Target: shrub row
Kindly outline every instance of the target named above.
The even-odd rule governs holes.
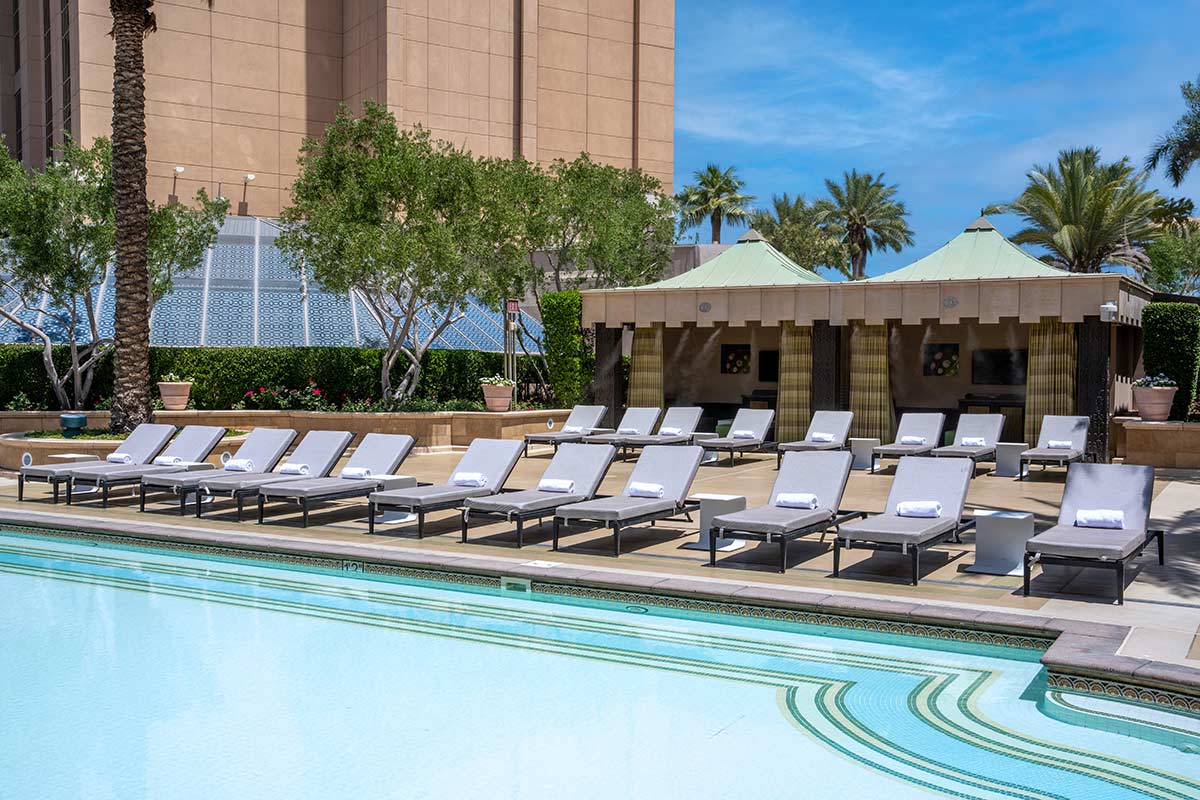
[[[1174,380],[1178,387],[1173,404],[1170,418],[1176,420],[1187,419],[1196,391],[1200,368],[1200,307],[1189,303],[1171,303],[1160,302],[1147,304],[1142,313],[1143,337],[1143,361],[1146,374],[1151,376],[1164,375]]]

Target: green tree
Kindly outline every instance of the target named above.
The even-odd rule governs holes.
[[[1192,221],[1194,213],[1194,202],[1188,198],[1172,198],[1160,197],[1151,213],[1150,218],[1153,223],[1169,227],[1184,225]]]
[[[1143,281],[1157,291],[1180,294],[1195,294],[1200,288],[1200,224],[1192,222],[1172,227],[1167,233],[1151,243],[1147,249],[1148,263],[1139,273]]]
[[[828,179],[824,183],[832,199],[833,207],[828,219],[844,231],[842,239],[849,249],[850,267],[850,279],[857,280],[865,278],[867,256],[876,250],[890,249],[897,252],[913,244],[912,233],[906,220],[908,213],[904,203],[895,199],[899,187],[883,184],[884,173],[874,175],[853,170],[844,174],[840,184]]]
[[[1171,130],[1158,139],[1146,160],[1146,170],[1152,171],[1163,165],[1168,176],[1176,187],[1180,185],[1193,164],[1200,158],[1200,79],[1195,83],[1185,82],[1180,85],[1180,90],[1186,105],[1186,110],[1183,116],[1177,120]]]
[[[202,187],[195,195],[195,208],[176,203],[170,203],[160,206],[151,201],[149,205],[147,262],[151,280],[150,302],[151,307],[172,290],[174,277],[188,273],[201,265],[205,251],[213,244],[228,211],[229,201],[225,198],[210,199]]]
[[[819,199],[810,203],[802,195],[793,199],[785,193],[773,196],[771,210],[756,210],[750,216],[749,225],[765,237],[774,247],[800,266],[812,270],[827,268],[850,277],[849,249],[842,240],[846,232],[832,218],[834,207],[829,200]]]
[[[694,175],[695,183],[685,186],[676,196],[684,229],[702,224],[707,219],[711,226],[711,241],[720,244],[722,223],[727,220],[733,222],[743,222],[749,218],[755,196],[742,193],[745,183],[736,173],[734,167],[722,168],[716,164],[709,164],[702,170],[696,171]]]
[[[1146,187],[1147,173],[1136,173],[1127,157],[1112,163],[1102,163],[1097,148],[1061,150],[1055,164],[1036,166],[1028,173],[1028,185],[1017,200],[985,209],[985,213],[1013,213],[1021,216],[1028,226],[1011,238],[1013,242],[1023,245],[1035,245],[1048,251],[1040,258],[1045,262],[1073,272],[1096,273],[1106,264],[1125,265],[1141,270],[1146,264],[1145,248],[1163,231],[1151,218],[1161,197]]]
[[[286,229],[277,242],[298,269],[310,268],[316,281],[331,292],[356,294],[384,333],[386,349],[380,376],[382,396],[400,401],[413,393],[420,379],[422,357],[447,327],[462,317],[470,294],[484,284],[483,272],[494,263],[497,244],[490,237],[498,229],[490,220],[495,209],[489,201],[497,195],[485,188],[486,172],[469,154],[447,143],[433,140],[426,130],[400,130],[393,115],[379,104],[367,103],[361,117],[355,117],[343,105],[321,139],[307,139],[301,147],[299,175],[292,188],[292,205],[281,215]],[[401,379],[393,385],[391,374],[399,361],[405,366]]]

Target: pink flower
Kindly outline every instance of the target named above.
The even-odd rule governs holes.
[[[261,393],[265,393],[266,392],[266,388],[262,386],[260,386],[258,391]]]
[[[249,390],[243,395],[248,397],[253,395],[253,391],[251,390]]]
[[[318,388],[313,388],[313,393],[318,396],[322,394],[321,390]]]

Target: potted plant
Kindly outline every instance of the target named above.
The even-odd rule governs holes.
[[[497,412],[505,412],[511,409],[515,381],[496,375],[481,380],[481,385],[487,410]]]
[[[185,378],[170,372],[161,376],[157,383],[164,409],[173,411],[186,409],[188,403],[193,382],[190,378]]]
[[[1142,377],[1133,383],[1133,393],[1134,403],[1141,418],[1146,421],[1164,421],[1169,419],[1171,407],[1178,388],[1174,380],[1163,375]]]

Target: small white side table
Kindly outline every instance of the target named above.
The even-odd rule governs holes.
[[[692,495],[687,499],[700,501],[699,522],[699,541],[684,544],[683,548],[688,549],[708,551],[710,547],[709,533],[712,519],[717,516],[743,510],[746,506],[746,500],[744,496],[722,494],[701,493]],[[729,538],[718,539],[717,548],[719,552],[730,552],[742,549],[746,545],[745,541]]]
[[[692,436],[692,444],[702,445],[704,440],[718,438],[718,434],[714,432],[695,432]],[[719,454],[714,450],[705,450],[702,456],[701,464],[707,464],[714,463],[719,459]]]
[[[380,483],[380,491],[409,488],[415,487],[417,483],[415,477],[402,475],[376,475],[372,477]],[[396,510],[390,510],[378,515],[375,520],[375,526],[403,524],[416,521],[418,515],[406,511]],[[365,518],[361,522],[367,523],[369,519]]]
[[[1028,512],[987,510],[977,510],[973,513],[976,520],[975,536],[976,556],[975,563],[967,567],[965,571],[997,575],[1023,575],[1023,560],[1028,540],[1034,536],[1034,525],[1033,514]]]
[[[871,470],[873,455],[873,450],[881,445],[880,438],[849,438],[851,452],[853,457],[852,470]]]
[[[1028,443],[998,442],[996,446],[996,467],[993,475],[1000,477],[1018,477],[1021,469],[1020,462],[1020,454],[1026,450],[1030,449]],[[1024,471],[1028,472],[1027,465]]]

